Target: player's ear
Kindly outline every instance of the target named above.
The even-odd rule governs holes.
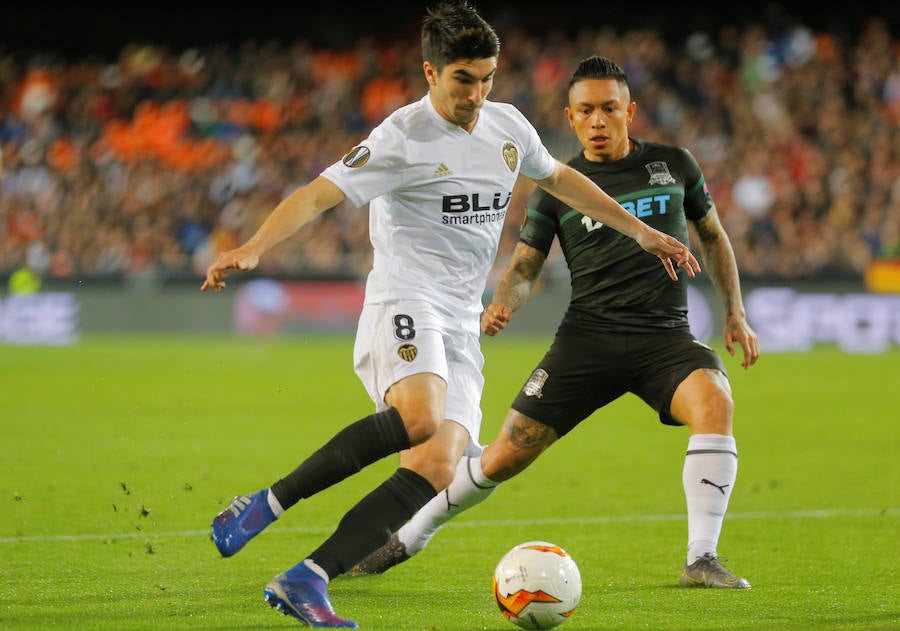
[[[634,101],[630,101],[627,110],[627,124],[629,125],[631,124],[637,109],[637,103]]]
[[[430,62],[426,60],[423,63],[423,70],[427,81],[429,85],[433,87],[437,85],[438,72],[437,68]]]

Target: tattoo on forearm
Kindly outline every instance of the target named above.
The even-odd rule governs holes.
[[[508,306],[514,311],[523,305],[530,294],[534,283],[540,274],[545,259],[544,255],[537,250],[519,242],[516,248],[512,262],[496,288],[494,295],[494,301]]]
[[[704,218],[696,223],[697,233],[700,239],[705,271],[709,274],[711,280],[722,298],[726,311],[730,313],[743,310],[737,266],[731,244],[716,216],[712,215]]]

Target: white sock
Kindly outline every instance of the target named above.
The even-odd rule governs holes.
[[[285,510],[280,503],[270,488],[267,493],[267,498],[269,506],[276,518],[280,518],[284,514]]]
[[[687,564],[706,553],[717,554],[717,544],[728,503],[736,479],[737,467],[737,452],[735,440],[732,436],[713,434],[695,434],[690,437],[683,469],[683,485],[686,498],[688,518],[688,541]]]
[[[494,491],[498,483],[487,478],[483,473],[481,465],[481,456],[473,457],[462,457],[458,463],[454,479],[445,491],[437,495],[416,513],[398,532],[398,538],[406,547],[406,553],[412,556],[424,548],[442,525],[465,510],[483,501]]]

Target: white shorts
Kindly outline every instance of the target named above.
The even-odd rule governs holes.
[[[484,358],[480,348],[478,323],[465,323],[434,308],[429,302],[414,300],[401,300],[381,303],[365,304],[360,315],[354,350],[354,365],[356,373],[379,411],[387,408],[384,399],[387,390],[396,382],[411,375],[428,372],[436,374],[447,382],[447,394],[444,418],[457,422],[468,430],[470,437],[469,453],[477,449],[482,416],[480,404],[484,383],[483,370]]]

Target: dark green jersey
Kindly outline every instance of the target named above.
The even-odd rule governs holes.
[[[679,269],[680,280],[676,283],[668,276],[658,257],[645,251],[632,239],[583,215],[540,189],[531,201],[519,240],[547,254],[557,236],[570,271],[572,294],[566,317],[611,330],[640,332],[652,329],[688,328],[686,273]],[[590,178],[631,213],[658,230],[688,243],[687,220],[695,221],[706,215],[713,204],[698,163],[687,149],[633,139],[635,149],[622,160],[604,163],[589,161],[580,153],[567,163]]]

